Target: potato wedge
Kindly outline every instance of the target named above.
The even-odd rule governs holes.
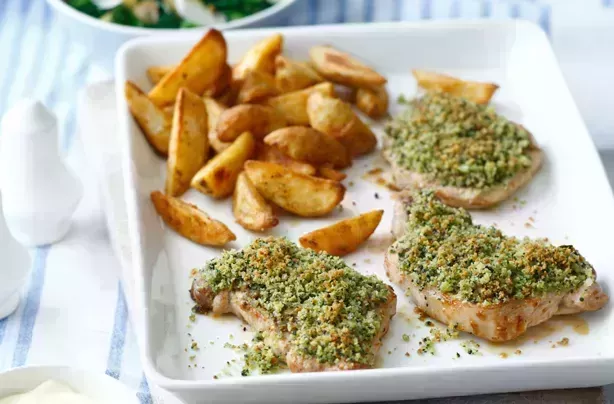
[[[309,117],[307,113],[307,101],[310,95],[314,93],[320,93],[334,98],[335,94],[334,84],[328,82],[324,82],[305,89],[284,94],[270,98],[265,103],[274,108],[285,117],[289,125],[301,125],[305,126],[309,125]]]
[[[242,85],[242,81],[231,80],[230,85],[219,95],[214,98],[223,104],[227,107],[231,107],[236,105],[237,97]]]
[[[209,87],[204,90],[203,96],[213,97],[217,97],[223,95],[230,86],[232,81],[232,68],[226,63],[223,68],[222,72],[216,81]]]
[[[125,84],[125,96],[130,110],[139,127],[140,127],[146,139],[156,152],[164,157],[168,154],[171,128],[172,119],[165,111],[152,102],[146,94],[137,86],[133,82],[127,81]]]
[[[349,104],[341,100],[325,96],[319,93],[313,93],[308,100],[307,110],[311,126],[315,129],[327,134],[335,138],[344,146],[351,156],[361,155],[369,152],[373,150],[377,143],[377,139],[369,127],[360,120],[356,115]]]
[[[246,229],[259,232],[274,227],[279,223],[279,219],[274,214],[273,209],[259,193],[245,173],[241,172],[238,177],[233,196],[233,213],[238,223]]]
[[[440,91],[448,93],[458,97],[462,97],[479,104],[487,104],[499,87],[497,84],[484,82],[466,81],[450,76],[429,71],[414,69],[412,73],[421,88],[431,91]]]
[[[264,138],[265,143],[276,148],[293,159],[304,162],[310,163],[316,165],[320,165],[329,163],[336,167],[343,168],[349,166],[351,162],[350,156],[344,146],[332,136],[323,133],[311,128],[300,126],[291,126],[273,131]]]
[[[269,106],[248,104],[244,105],[238,105],[228,109],[221,114],[216,127],[218,138],[222,141],[227,142],[235,140],[241,134],[247,131],[251,132],[254,137],[259,140],[263,139],[266,135],[275,130],[285,126],[287,123],[283,116],[275,109]]]
[[[332,255],[343,256],[354,251],[365,241],[371,236],[379,224],[384,212],[383,210],[376,210],[354,217],[340,221],[330,226],[313,231],[304,235],[299,238],[299,242],[302,247],[309,248],[318,251],[324,251]]]
[[[275,34],[258,42],[247,51],[243,58],[233,69],[233,78],[236,80],[244,80],[247,70],[256,70],[273,75],[275,70],[275,58],[281,52],[283,44],[283,38],[281,34]]]
[[[171,121],[174,113],[175,107],[175,105],[174,104],[163,107],[162,110],[163,110],[165,114],[166,114],[170,117]]]
[[[323,82],[324,80],[308,63],[295,61],[278,54],[275,60],[275,80],[278,90],[283,93],[297,91],[314,85]]]
[[[147,70],[147,75],[150,81],[153,85],[157,84],[162,78],[175,68],[175,66],[150,66]]]
[[[179,199],[165,195],[159,191],[153,191],[150,196],[153,204],[157,212],[166,224],[169,227],[184,237],[194,242],[202,245],[217,246],[222,246],[231,241],[236,240],[235,234],[225,225],[221,222],[212,218],[194,205],[184,202]]]
[[[331,165],[326,164],[322,166],[318,167],[317,172],[318,176],[324,178],[340,182],[344,180],[348,176],[344,173],[333,169]]]
[[[385,87],[383,86],[373,90],[361,88],[356,90],[355,101],[357,108],[368,116],[374,119],[378,119],[387,115],[389,103],[389,97]]]
[[[242,85],[237,97],[237,103],[241,104],[258,102],[270,97],[277,95],[278,93],[274,77],[268,73],[256,70],[247,70],[244,77]]]
[[[244,162],[253,155],[255,147],[255,141],[253,136],[249,132],[245,132],[234,141],[232,145],[211,159],[204,167],[200,169],[192,179],[191,186],[203,193],[210,195],[215,198],[223,198],[231,194],[234,190],[238,175],[242,171]]]
[[[149,96],[154,103],[160,106],[168,105],[173,103],[180,88],[184,87],[201,96],[207,88],[212,87],[222,74],[226,64],[227,50],[225,39],[220,32],[214,29],[210,29],[203,37],[190,51],[178,65],[169,73],[149,92]]]
[[[326,79],[334,82],[352,87],[371,88],[376,88],[382,86],[387,82],[386,78],[382,76],[374,70],[348,54],[338,50],[330,46],[320,45],[311,47],[309,52],[310,58],[314,68]]]
[[[325,215],[333,210],[343,199],[345,192],[345,187],[337,182],[301,174],[277,164],[250,160],[245,163],[245,171],[249,178],[263,197],[285,210],[303,217],[316,217]]]
[[[231,82],[232,78],[232,68],[227,64],[226,64],[220,76],[212,85],[204,91],[204,96],[213,97],[218,97],[225,93]],[[167,74],[177,66],[153,66],[147,69],[147,74],[152,84],[156,84]]]
[[[312,165],[308,163],[297,161],[289,157],[276,148],[263,143],[258,143],[256,150],[256,160],[274,163],[281,165],[294,171],[300,173],[307,175],[316,175],[316,168]]]
[[[227,108],[221,103],[210,97],[204,97],[203,99],[207,113],[208,135],[209,144],[217,154],[228,148],[233,142],[222,142],[217,136],[216,127],[220,116]]]
[[[207,134],[207,112],[203,100],[197,95],[182,87],[178,94],[173,119],[169,148],[169,156],[167,162],[167,174],[165,188],[166,195],[179,196],[189,189],[192,178],[204,164],[209,152],[209,144]]]

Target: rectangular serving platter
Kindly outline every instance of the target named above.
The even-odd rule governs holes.
[[[599,312],[571,317],[562,317],[530,331],[526,337],[510,344],[496,345],[474,338],[480,346],[478,355],[469,355],[460,345],[473,337],[465,333],[458,339],[435,344],[436,355],[419,355],[420,341],[431,329],[397,287],[398,310],[378,358],[376,370],[298,374],[281,373],[272,375],[240,377],[242,354],[227,346],[251,341],[251,332],[236,318],[199,316],[190,321],[192,303],[188,293],[191,270],[218,256],[221,250],[194,245],[163,226],[150,203],[149,192],[164,188],[165,162],[154,154],[130,116],[123,94],[124,81],[131,80],[146,90],[151,87],[145,74],[147,66],[176,64],[199,38],[195,36],[153,37],[131,41],[122,48],[116,60],[116,83],[130,234],[137,291],[143,365],[150,380],[191,403],[210,402],[323,403],[373,401],[601,385],[614,381],[614,320],[610,303]],[[424,67],[470,79],[494,81],[501,86],[492,104],[501,113],[531,130],[546,155],[545,164],[536,177],[514,198],[491,210],[472,213],[476,222],[496,225],[509,235],[548,238],[555,244],[574,244],[596,268],[599,281],[610,294],[614,280],[614,249],[611,244],[611,231],[614,227],[614,199],[597,153],[563,79],[545,33],[528,22],[423,22],[304,27],[225,32],[232,64],[255,42],[277,31],[284,35],[284,53],[296,59],[306,59],[311,45],[330,44],[360,57],[388,78],[392,116],[403,109],[395,102],[399,95],[415,96],[417,89],[409,70]],[[341,208],[326,217],[314,220],[282,215],[280,225],[266,234],[284,236],[294,241],[306,232],[355,214],[381,208],[386,212],[376,232],[362,248],[346,257],[346,261],[364,274],[375,274],[388,283],[383,266],[384,253],[391,240],[392,203],[391,192],[365,173],[386,167],[379,150],[355,161],[344,182],[348,189]],[[238,239],[229,247],[240,248],[260,235],[243,230],[233,219],[230,200],[216,201],[192,190],[183,197],[231,227]],[[366,120],[381,138],[383,124]]]

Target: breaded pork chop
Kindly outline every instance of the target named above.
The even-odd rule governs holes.
[[[487,208],[507,199],[532,179],[542,165],[543,153],[530,133],[524,128],[496,114],[491,108],[443,93],[430,93],[410,102],[408,110],[390,122],[387,126],[384,141],[384,156],[392,166],[392,175],[395,186],[401,189],[431,189],[448,205],[473,209]]]
[[[386,253],[385,266],[389,278],[404,289],[416,305],[430,316],[449,325],[456,324],[459,329],[489,340],[499,342],[511,340],[523,334],[528,328],[541,323],[556,315],[598,310],[609,300],[597,282],[594,268],[571,246],[554,246],[542,240],[519,239],[505,236],[497,229],[472,224],[470,215],[463,209],[446,206],[430,191],[421,191],[399,200],[394,220],[393,231],[398,238]]]
[[[388,330],[390,321],[396,312],[396,296],[392,288],[373,276],[364,276],[346,265],[340,258],[301,248],[283,238],[257,239],[243,250],[224,252],[222,257],[211,261],[200,271],[192,286],[191,295],[200,310],[218,315],[232,313],[250,325],[257,333],[251,349],[257,349],[257,361],[253,365],[263,371],[271,370],[277,362],[285,363],[292,372],[308,372],[372,368],[382,339]]]

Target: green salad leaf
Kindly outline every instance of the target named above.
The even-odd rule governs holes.
[[[122,25],[152,28],[189,28],[198,27],[199,25],[186,20],[181,17],[169,6],[167,1],[163,0],[154,0],[158,7],[159,15],[155,23],[147,22],[140,19],[135,13],[130,3],[125,2],[109,10],[103,10],[99,8],[90,0],[65,0],[67,4],[81,12],[95,18]],[[211,8],[212,11],[222,14],[229,21],[243,18],[270,7],[273,3],[269,0],[201,0],[203,4]],[[143,2],[145,0],[137,0],[137,5]]]

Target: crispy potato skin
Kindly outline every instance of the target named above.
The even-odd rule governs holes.
[[[217,136],[216,127],[220,116],[227,108],[226,106],[212,98],[208,97],[203,97],[203,99],[207,113],[208,135],[209,144],[217,154],[228,148],[233,142],[222,142]]]
[[[411,71],[421,88],[430,91],[440,91],[470,100],[479,104],[487,104],[500,86],[493,83],[466,81],[450,76],[429,71],[416,69]]]
[[[299,242],[303,247],[312,249],[318,251],[325,251],[333,255],[342,256],[354,251],[365,241],[371,236],[379,224],[383,215],[384,210],[376,210],[354,217],[340,221],[330,226],[313,231],[304,235],[299,238]]]
[[[337,182],[306,175],[295,172],[278,164],[256,161],[246,161],[245,166],[246,173],[261,195],[268,200],[287,211],[303,217],[316,217],[325,215],[332,211],[343,199],[345,192],[345,187]]]
[[[368,126],[363,123],[354,112],[349,104],[341,100],[325,96],[319,93],[314,93],[308,98],[307,108],[310,124],[313,128],[331,136],[338,140],[346,149],[352,157],[370,152],[376,147],[377,141],[375,136]]]
[[[147,70],[147,75],[152,85],[156,85],[160,81],[161,81],[163,77],[175,68],[175,66],[150,66]]]
[[[307,101],[310,95],[314,93],[320,93],[327,96],[332,97],[336,96],[333,83],[325,82],[301,90],[283,94],[275,97],[269,98],[265,103],[274,108],[284,116],[289,125],[300,125],[305,126],[309,125],[309,117],[307,113]]]
[[[281,52],[283,44],[283,38],[281,34],[275,34],[260,41],[247,51],[240,63],[233,68],[233,78],[236,80],[244,80],[247,70],[256,70],[273,75],[275,70],[275,58]]]
[[[172,196],[179,196],[189,189],[191,179],[204,164],[209,152],[209,144],[207,134],[207,112],[203,100],[197,95],[182,87],[178,94],[173,119],[167,164],[167,172],[165,193]]]
[[[208,97],[218,97],[225,93],[227,89],[231,86],[232,80],[232,68],[226,63],[222,69],[222,71],[217,80],[214,81],[213,84],[206,88],[204,92],[203,91],[203,96]]]
[[[278,92],[274,77],[268,73],[256,70],[247,70],[244,77],[242,85],[237,97],[237,103],[241,104],[248,103],[256,103],[272,96],[276,96]]]
[[[256,150],[256,155],[255,159],[261,161],[274,163],[285,166],[287,168],[296,172],[308,175],[316,175],[316,168],[312,165],[308,163],[297,161],[286,155],[276,148],[263,143],[258,143]]]
[[[233,196],[233,213],[237,222],[243,227],[248,230],[261,232],[276,226],[280,222],[275,215],[272,208],[258,192],[256,188],[244,172],[239,174]]]
[[[149,96],[154,103],[160,106],[172,104],[175,100],[177,94],[182,87],[187,88],[196,94],[201,95],[219,79],[223,72],[226,64],[227,52],[226,42],[222,34],[218,31],[211,28],[174,69],[163,77],[159,83],[149,92]]]
[[[239,174],[242,170],[244,162],[250,158],[254,153],[256,144],[253,136],[249,132],[245,132],[234,141],[232,145],[214,157],[202,168],[196,173],[191,182],[191,186],[203,193],[210,195],[215,198],[223,198],[229,196],[233,192]]]
[[[367,88],[376,88],[385,84],[388,80],[372,69],[348,54],[340,51],[330,46],[320,45],[311,47],[309,52],[310,58],[313,66],[317,71],[321,75],[327,80],[352,87]]]
[[[314,165],[331,164],[336,167],[344,168],[350,165],[351,161],[349,154],[343,145],[333,137],[311,128],[299,126],[291,126],[284,128],[278,129],[272,132],[265,137],[264,142],[269,145],[275,147],[288,156],[296,160],[310,163]]]
[[[171,127],[171,117],[163,110],[154,104],[142,90],[132,82],[128,81],[125,84],[125,96],[130,110],[133,116],[148,142],[159,155],[164,156],[168,155]]]
[[[368,116],[374,119],[378,119],[387,116],[389,104],[389,96],[384,85],[374,90],[361,88],[356,90],[355,101],[357,108]]]
[[[233,141],[241,134],[248,131],[257,139],[263,139],[266,135],[275,130],[284,127],[287,123],[283,116],[271,107],[263,105],[257,105],[248,104],[244,105],[238,105],[228,109],[221,114],[218,121],[216,129],[218,138],[222,141],[227,142]]]
[[[318,167],[317,172],[318,176],[324,178],[331,180],[340,182],[344,180],[348,176],[344,173],[334,169],[329,165],[328,164]]]
[[[275,60],[275,80],[278,90],[282,93],[297,91],[314,85],[323,82],[324,80],[308,63],[295,61],[278,54]]]
[[[230,231],[226,225],[210,217],[205,213],[198,209],[195,205],[189,204],[173,197],[165,195],[159,191],[153,191],[150,196],[153,204],[157,212],[166,224],[172,229],[184,237],[194,242],[202,245],[217,246],[222,246],[231,241],[236,240],[236,236]]]

